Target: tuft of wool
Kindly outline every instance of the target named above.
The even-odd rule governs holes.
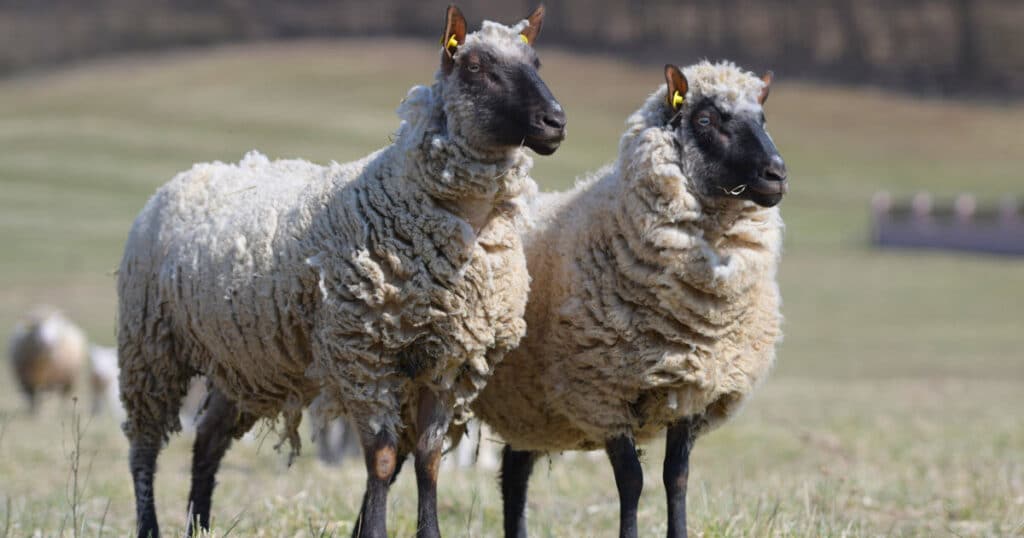
[[[341,416],[400,435],[414,413],[417,387],[429,387],[454,409],[457,424],[469,417],[469,406],[507,350],[515,347],[526,329],[523,318],[529,281],[519,235],[523,197],[537,190],[528,172],[533,162],[521,148],[498,154],[484,154],[445,121],[451,106],[440,84],[413,87],[397,110],[402,121],[393,144],[356,162],[320,166],[301,160],[272,160],[252,151],[237,164],[203,163],[177,176],[156,193],[133,224],[119,273],[119,343],[122,395],[130,412],[124,428],[129,437],[164,439],[179,428],[177,407],[191,377],[202,374],[240,408],[238,437],[258,419],[284,418],[283,437],[298,451],[297,429],[303,407],[309,406],[321,424]]]
[[[750,202],[722,201],[705,195],[689,178],[687,153],[697,150],[665,126],[669,112],[663,87],[629,118],[616,163],[564,193],[541,194],[531,202],[534,226],[523,236],[533,285],[526,315],[528,331],[519,348],[508,355],[473,406],[476,413],[516,450],[550,451],[600,448],[607,439],[626,434],[645,442],[682,417],[700,416],[708,429],[730,417],[770,370],[781,335],[780,297],[775,277],[781,249],[783,224],[777,208],[762,208]],[[688,103],[707,95],[722,107],[756,106],[762,81],[730,64],[701,64],[684,70],[690,85]]]

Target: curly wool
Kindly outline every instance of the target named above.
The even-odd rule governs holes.
[[[9,339],[9,356],[15,377],[25,394],[32,395],[40,391],[55,390],[69,391],[73,386],[79,371],[86,359],[87,350],[85,333],[59,311],[50,307],[37,307],[30,312],[15,327]]]
[[[123,399],[130,412],[124,428],[130,438],[164,439],[179,428],[177,406],[191,376],[201,374],[238,406],[241,414],[236,437],[259,418],[285,417],[284,436],[298,449],[297,427],[303,407],[310,405],[323,423],[344,414],[376,431],[399,433],[415,411],[411,397],[420,386],[432,388],[454,410],[456,421],[466,420],[469,406],[504,353],[516,345],[526,329],[523,318],[529,281],[519,236],[520,198],[537,190],[528,173],[533,161],[519,148],[499,155],[483,154],[457,133],[449,133],[445,118],[450,106],[439,84],[412,89],[398,110],[403,121],[393,144],[357,162],[320,166],[298,160],[271,161],[254,151],[237,164],[200,163],[162,187],[144,208],[131,230],[119,274],[119,350]]]
[[[664,126],[669,113],[663,87],[629,118],[616,163],[569,192],[539,195],[533,209],[536,225],[524,238],[533,286],[526,316],[529,330],[520,347],[506,357],[473,407],[514,449],[544,451],[599,448],[609,439],[624,434],[645,442],[681,417],[699,416],[707,429],[730,417],[771,368],[781,333],[780,298],[776,280],[783,226],[778,210],[736,200],[720,201],[704,194],[689,180],[691,156],[697,150],[691,141],[677,140],[674,131]],[[707,95],[722,107],[756,106],[762,82],[730,64],[701,64],[685,70],[690,86],[688,102]]]

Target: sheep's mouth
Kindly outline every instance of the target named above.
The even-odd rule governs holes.
[[[768,196],[775,195],[785,195],[788,191],[788,181],[785,179],[779,180],[768,179],[763,177],[759,177],[748,184],[748,188],[752,191],[756,193]]]
[[[524,141],[524,145],[539,154],[545,156],[553,154],[560,146],[565,137],[565,130],[558,130],[550,129],[543,132],[527,136]]]
[[[554,153],[562,143],[562,136],[557,136],[548,138],[529,137],[524,140],[523,143],[525,147],[536,152],[541,155],[550,155]]]

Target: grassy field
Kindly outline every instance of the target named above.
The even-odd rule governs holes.
[[[788,83],[782,73],[767,106],[770,129],[790,168],[791,194],[782,205],[788,228],[782,273],[786,335],[777,370],[739,418],[697,443],[691,472],[690,531],[697,536],[996,536],[1024,534],[1024,261],[952,254],[879,252],[867,248],[868,199],[879,188],[903,195],[923,188],[947,196],[968,190],[988,198],[1022,190],[1024,107],[917,100],[869,90],[849,90]],[[302,157],[321,162],[350,160],[383,145],[397,125],[393,110],[411,84],[430,82],[437,56],[431,43],[361,40],[235,47],[123,59],[0,81],[0,308],[0,337],[5,340],[16,318],[37,302],[62,306],[100,343],[113,344],[114,275],[129,223],[156,186],[197,160],[236,161],[252,147],[276,157]],[[50,400],[38,419],[27,417],[6,367],[0,370],[0,537],[72,535],[75,519],[84,536],[128,534],[135,520],[124,439],[109,416],[82,423],[83,435],[75,435],[73,406]],[[350,531],[364,477],[360,464],[323,469],[308,450],[287,470],[271,439],[239,444],[226,457],[213,509],[217,536],[341,536]],[[569,139],[554,157],[536,159],[535,175],[545,189],[559,189],[613,157],[624,119],[662,80],[661,69],[542,50],[545,77],[569,114]],[[530,525],[535,536],[614,536],[618,500],[608,465],[602,460],[556,458],[538,466],[531,488]],[[491,471],[461,471],[443,475],[440,497],[443,531],[449,536],[495,536],[500,534],[500,502]],[[163,454],[156,487],[163,529],[178,532],[184,520],[191,438],[178,436]],[[646,487],[641,503],[642,536],[665,533],[659,444],[645,450]],[[409,536],[415,529],[415,483],[407,472],[391,494],[390,527],[395,536]],[[79,488],[68,487],[77,453]]]

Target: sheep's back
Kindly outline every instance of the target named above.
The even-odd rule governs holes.
[[[312,388],[302,375],[309,359],[308,314],[314,307],[312,276],[304,262],[308,250],[301,238],[327,192],[345,171],[300,161],[271,161],[253,152],[237,165],[218,163],[198,164],[159,189],[137,218],[130,233],[119,275],[120,325],[119,338],[136,344],[121,347],[122,354],[139,353],[156,362],[182,360],[196,373],[208,374],[217,386],[255,415],[274,415],[284,399],[307,397]]]

